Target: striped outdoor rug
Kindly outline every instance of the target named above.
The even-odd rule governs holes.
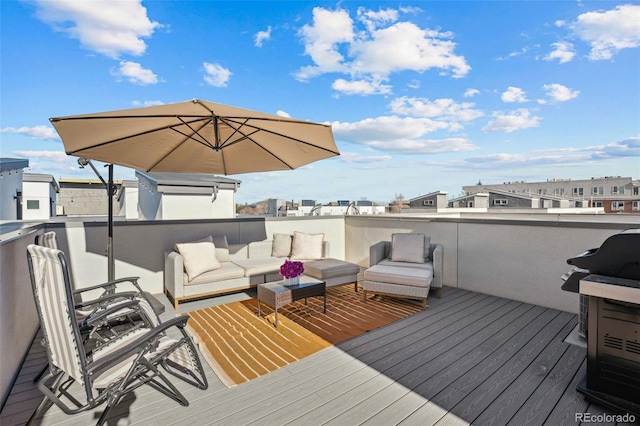
[[[216,306],[189,312],[191,317],[186,328],[194,338],[204,358],[226,386],[233,386],[259,377],[330,346],[393,322],[417,312],[421,309],[419,305],[392,298],[362,302],[362,293],[354,291],[353,285],[327,288],[327,313],[323,314],[322,297],[308,298],[307,306],[302,299],[278,310],[279,324],[277,330],[274,326],[274,311],[262,303],[263,318],[257,317],[257,299]]]

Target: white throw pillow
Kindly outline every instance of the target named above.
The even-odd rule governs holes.
[[[178,244],[190,243],[211,242],[215,245],[216,257],[219,262],[227,262],[230,260],[228,244],[226,237],[226,235],[216,236],[209,235],[197,240],[180,243],[175,243],[175,250],[178,251]]]
[[[176,244],[176,248],[183,258],[184,269],[187,274],[190,282],[196,277],[206,272],[221,268],[221,264],[216,257],[216,249],[214,243],[206,241],[208,242],[182,243]]]
[[[293,237],[291,259],[294,260],[318,260],[323,258],[323,251],[324,233],[316,234],[308,234],[295,231]]]
[[[291,255],[292,247],[292,239],[291,235],[287,234],[277,233],[273,233],[272,252],[271,256],[280,258],[283,257],[288,257]]]
[[[391,260],[398,262],[421,263],[425,263],[425,238],[424,234],[392,234],[391,253]]]

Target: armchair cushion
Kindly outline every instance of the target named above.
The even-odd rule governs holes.
[[[221,268],[221,264],[216,257],[216,249],[213,242],[204,241],[206,242],[182,243],[176,244],[176,248],[183,258],[185,272],[186,272],[190,281],[196,277],[206,272]]]
[[[281,258],[289,257],[291,255],[292,247],[292,236],[288,234],[274,233],[273,236],[272,248],[272,252],[271,256]]]
[[[291,258],[293,260],[317,260],[322,259],[323,253],[324,233],[316,234],[308,234],[296,231],[294,231]]]
[[[425,263],[425,251],[428,255],[429,249],[429,245],[425,246],[427,237],[422,234],[401,234],[397,233],[392,235],[391,250],[391,260],[395,262]]]
[[[420,268],[411,268],[396,266],[388,266],[379,264],[367,269],[364,273],[364,277],[365,281],[377,282],[416,287],[423,287],[427,288],[430,286],[432,279],[432,275],[431,271],[419,269]]]

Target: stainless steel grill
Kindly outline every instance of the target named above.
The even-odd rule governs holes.
[[[640,229],[631,229],[609,237],[599,248],[588,250],[566,261],[575,268],[563,275],[564,284],[561,289],[580,293],[579,331],[587,340],[588,358],[586,380],[576,388],[589,399],[605,405],[619,412],[629,412],[640,415]]]

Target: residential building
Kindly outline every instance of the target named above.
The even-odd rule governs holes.
[[[53,176],[48,174],[43,174],[23,173],[22,220],[46,220],[57,215],[56,209],[57,197],[59,190],[58,184]]]
[[[483,211],[487,211],[489,204],[489,193],[481,192],[477,192],[479,193],[470,194],[459,197],[452,199],[448,202],[448,207],[452,209],[475,209]]]
[[[340,200],[324,204],[319,204],[314,200],[301,200],[297,208],[293,209],[287,211],[287,216],[318,216],[341,215],[356,215],[361,214],[365,215],[380,214],[385,213],[386,209],[385,205],[380,205],[368,200],[360,200],[356,201],[346,200]]]
[[[242,181],[208,174],[158,173],[147,173],[136,170],[136,176],[138,180],[138,204],[139,218],[143,220],[194,219],[207,219],[230,218],[235,217],[235,194]]]
[[[105,183],[98,179],[59,178],[58,182],[59,186],[58,205],[59,215],[74,216],[106,216],[109,212],[107,191]],[[117,193],[122,185],[122,181],[113,181],[117,191],[113,196],[113,214],[118,216],[119,210],[119,206],[117,202]]]
[[[524,194],[541,199],[545,197],[556,197],[547,199],[551,205],[554,201],[562,204],[559,200],[564,199],[569,200],[569,207],[601,207],[605,213],[640,213],[640,181],[631,177],[607,176],[603,177],[578,180],[568,179],[550,179],[544,182],[533,182],[517,181],[500,184],[485,185],[480,182],[475,185],[462,187],[466,194],[471,194],[479,192],[485,192],[490,189],[500,190],[518,194]]]
[[[25,159],[11,158],[0,158],[0,220],[21,220],[23,213],[22,203],[23,181],[23,169],[29,167],[29,160]]]
[[[438,191],[418,196],[413,198],[408,201],[409,207],[407,211],[412,212],[435,212],[442,211],[448,207],[447,198],[447,192]]]

